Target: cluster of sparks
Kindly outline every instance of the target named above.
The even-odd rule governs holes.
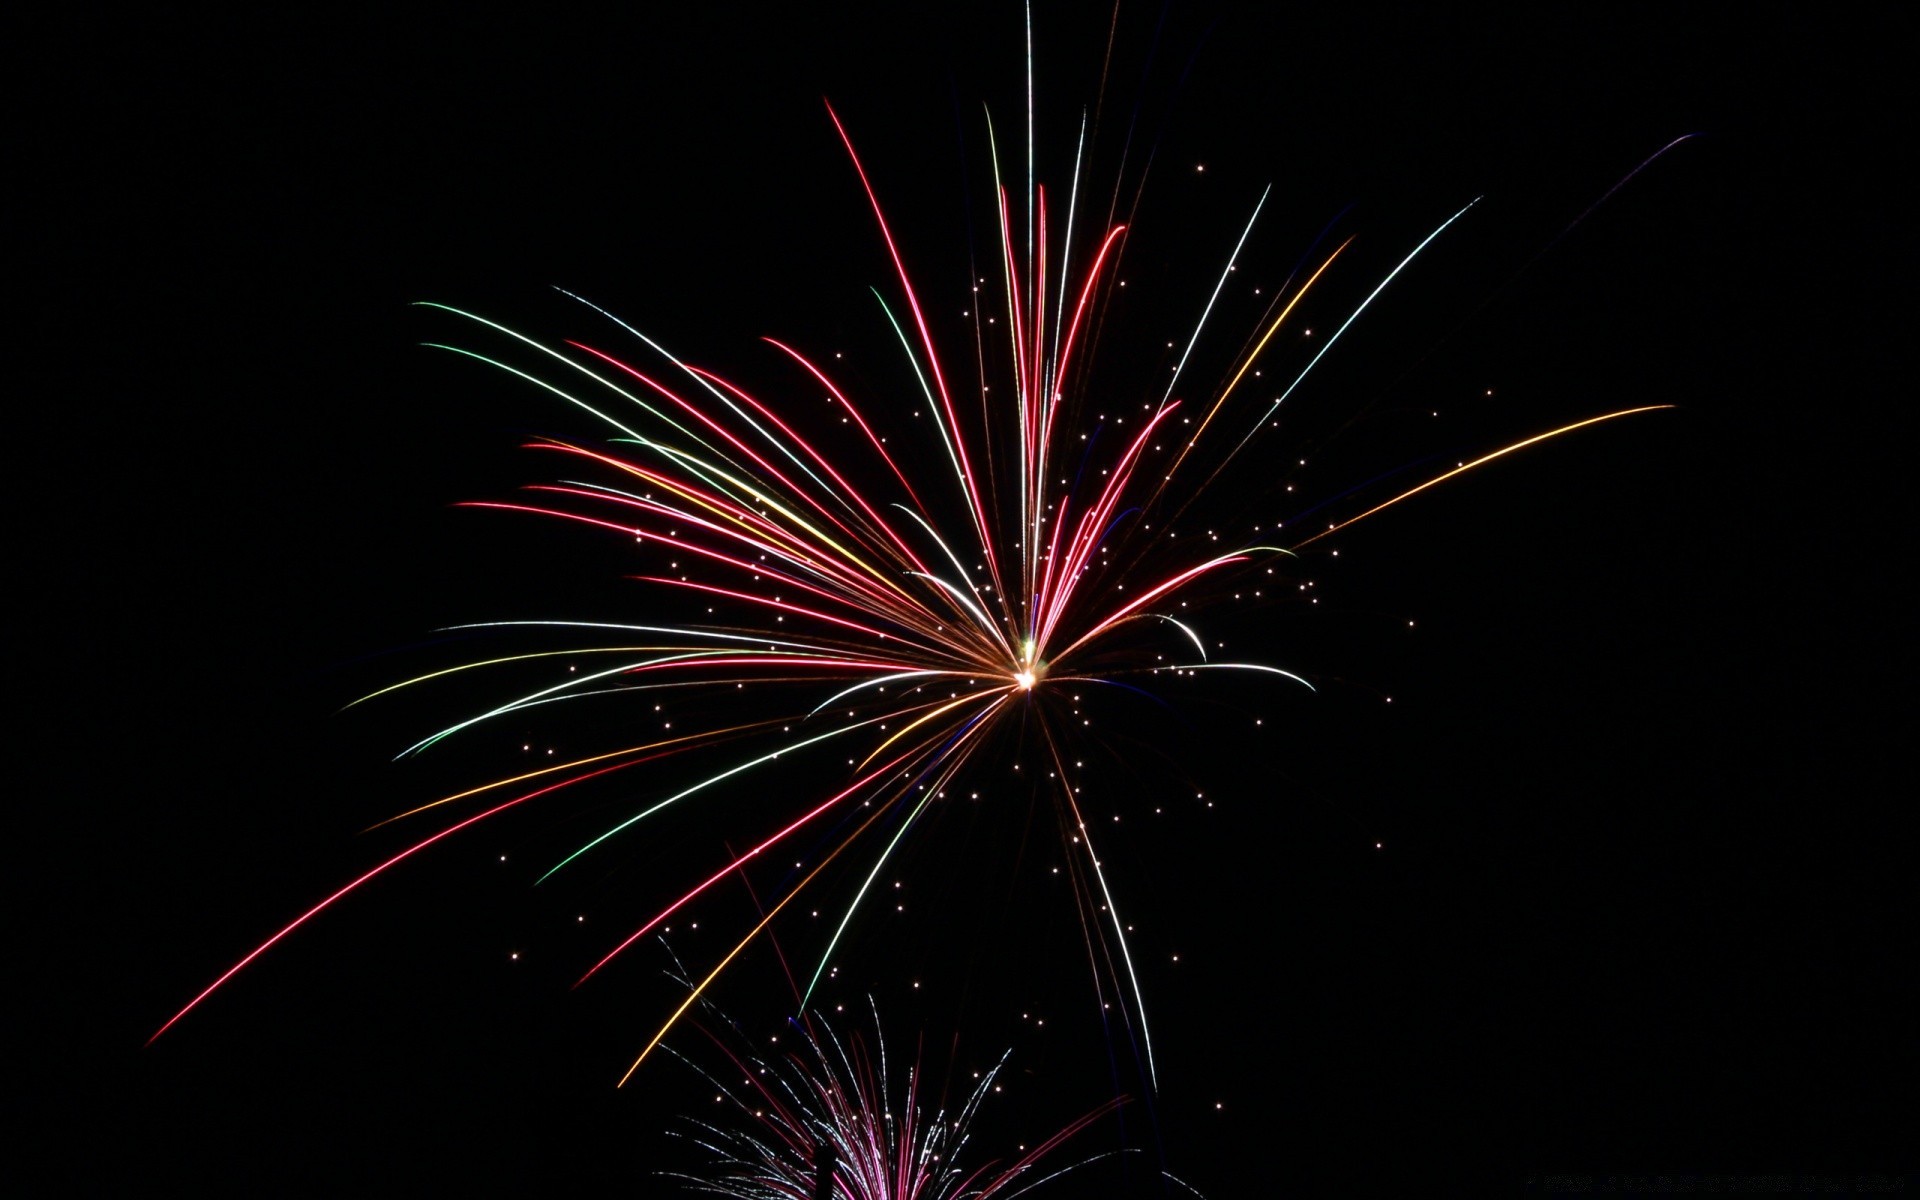
[[[374,876],[495,815],[664,758],[710,751],[730,757],[670,794],[650,797],[553,866],[551,875],[668,809],[746,785],[826,746],[850,764],[841,783],[751,833],[748,845],[606,948],[582,981],[762,856],[801,857],[740,939],[693,978],[687,997],[634,1058],[623,1082],[728,967],[805,895],[836,889],[838,914],[801,995],[801,1012],[900,849],[1008,727],[1017,727],[1046,756],[1073,889],[1103,1000],[1115,1000],[1153,1075],[1153,1054],[1133,952],[1067,765],[1087,691],[1137,687],[1158,670],[1252,672],[1304,687],[1307,681],[1271,663],[1214,661],[1181,606],[1436,483],[1545,439],[1645,408],[1600,414],[1502,447],[1336,521],[1222,550],[1216,538],[1165,536],[1166,529],[1248,446],[1366,308],[1470,203],[1410,250],[1290,375],[1288,386],[1250,398],[1255,364],[1347,245],[1337,246],[1291,278],[1221,385],[1199,405],[1182,404],[1182,372],[1214,306],[1209,298],[1162,394],[1111,417],[1084,393],[1089,353],[1125,241],[1127,225],[1111,220],[1077,259],[1078,169],[1061,230],[1045,188],[996,183],[1001,315],[972,323],[978,380],[958,383],[852,141],[834,116],[892,261],[898,297],[885,307],[920,393],[906,406],[857,399],[816,355],[772,339],[809,405],[828,404],[834,441],[812,435],[793,398],[768,399],[671,351],[590,304],[646,348],[645,361],[578,341],[554,348],[475,315],[437,305],[515,351],[497,358],[463,346],[443,347],[506,371],[590,413],[614,433],[609,445],[542,439],[533,448],[572,464],[582,477],[535,488],[529,500],[481,505],[582,525],[668,558],[669,571],[634,576],[670,607],[669,593],[727,615],[707,623],[502,622],[484,629],[566,640],[562,646],[461,664],[395,688],[495,669],[565,668],[557,678],[436,731],[408,753],[528,710],[697,687],[721,693],[704,724],[483,784],[400,815],[443,824],[326,897],[228,970],[155,1033],[156,1038],[261,954]],[[748,1156],[779,1161],[823,1121],[786,1115]],[[914,1139],[857,1144],[839,1116],[843,1160],[882,1169]],[[885,433],[909,407],[928,418],[933,447],[898,447]],[[837,1047],[821,1056],[851,1092],[863,1067]],[[743,1184],[727,1196],[793,1195],[770,1185]],[[1220,271],[1217,300],[1247,239],[1244,232]]]
[[[829,1194],[847,1200],[984,1200],[1018,1195],[1084,1163],[1044,1172],[1042,1161],[1120,1102],[1115,1100],[1079,1117],[1010,1159],[967,1166],[976,1116],[998,1087],[1006,1058],[977,1074],[970,1090],[954,1105],[929,1090],[929,1077],[916,1059],[897,1093],[876,1016],[874,1039],[842,1038],[830,1027],[802,1031],[803,1048],[770,1060],[727,1051],[730,1076],[696,1067],[714,1088],[714,1101],[733,1110],[733,1121],[694,1121],[692,1136],[713,1161],[709,1174],[682,1177],[697,1189],[736,1200],[788,1200]]]

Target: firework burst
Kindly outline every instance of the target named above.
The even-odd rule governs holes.
[[[409,746],[408,755],[504,722],[610,706],[653,723],[621,745],[455,792],[394,818],[439,824],[300,915],[189,1001],[163,1031],[270,947],[368,880],[493,816],[617,782],[629,807],[552,865],[549,876],[622,843],[668,812],[757,789],[755,808],[732,827],[742,849],[706,870],[684,868],[676,896],[604,946],[583,981],[732,877],[766,865],[767,907],[694,978],[687,998],[640,1048],[624,1080],[749,946],[800,905],[833,913],[801,971],[801,1012],[902,850],[941,808],[967,799],[967,770],[1021,738],[1040,754],[1101,1005],[1115,1009],[1152,1080],[1153,1049],[1135,955],[1075,785],[1074,744],[1098,694],[1133,692],[1204,672],[1240,672],[1303,688],[1308,681],[1274,662],[1212,660],[1190,610],[1254,573],[1269,574],[1306,545],[1454,476],[1548,438],[1645,409],[1605,413],[1530,436],[1386,495],[1350,494],[1344,518],[1277,525],[1230,542],[1217,530],[1176,537],[1175,523],[1232,468],[1258,464],[1273,416],[1377,298],[1471,203],[1408,248],[1302,361],[1287,361],[1276,340],[1348,247],[1323,248],[1287,281],[1219,384],[1188,399],[1188,364],[1266,202],[1263,195],[1224,260],[1163,388],[1111,405],[1090,394],[1087,359],[1114,290],[1128,224],[1109,219],[1087,237],[1078,165],[1063,205],[1034,179],[1005,183],[995,149],[993,284],[973,288],[963,334],[932,316],[846,129],[832,116],[893,266],[892,298],[881,301],[916,390],[878,402],[855,393],[823,354],[770,339],[790,367],[791,388],[770,395],[689,361],[584,299],[620,340],[545,344],[478,315],[434,304],[473,335],[441,348],[485,363],[588,413],[613,434],[609,442],[542,439],[531,445],[568,471],[521,499],[476,505],[584,527],[633,550],[653,610],[675,618],[631,622],[511,621],[463,630],[538,641],[385,688],[548,674]],[[764,804],[768,779],[829,761],[840,779],[794,805]],[[670,757],[695,764],[683,785],[637,794],[645,768]],[[817,1050],[830,1075],[859,1067],[837,1044]],[[1289,382],[1252,391],[1262,362]],[[966,346],[967,370],[956,369],[952,346]],[[677,720],[653,719],[669,699]],[[898,434],[918,425],[922,446]]]
[[[799,1027],[803,1047],[771,1060],[728,1051],[725,1040],[714,1037],[733,1070],[725,1075],[705,1069],[680,1054],[715,1090],[714,1100],[731,1110],[733,1121],[695,1121],[691,1136],[712,1159],[707,1173],[679,1176],[698,1189],[737,1200],[800,1200],[809,1196],[847,1200],[984,1200],[1021,1194],[1074,1167],[1044,1171],[1042,1161],[1120,1102],[1112,1101],[1076,1119],[1007,1160],[968,1165],[977,1115],[997,1089],[1007,1056],[979,1074],[969,1091],[953,1105],[930,1092],[928,1075],[917,1058],[896,1084],[876,1012],[872,1037],[842,1037],[824,1022]]]

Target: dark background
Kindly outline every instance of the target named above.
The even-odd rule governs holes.
[[[1156,1160],[1208,1196],[1541,1189],[1549,1175],[1632,1189],[1677,1174],[1844,1185],[1913,1168],[1913,1022],[1907,605],[1910,375],[1893,353],[1910,186],[1893,181],[1911,132],[1890,63],[1896,32],[1865,17],[1656,18],[1193,6],[1122,12],[1100,119],[1109,138],[1138,113],[1130,178],[1154,154],[1127,272],[1157,289],[1104,345],[1118,388],[1145,341],[1183,336],[1261,186],[1275,185],[1248,268],[1278,279],[1338,212],[1373,278],[1462,202],[1487,197],[1341,344],[1291,406],[1324,496],[1423,455],[1462,456],[1582,415],[1647,402],[1679,407],[1572,436],[1381,515],[1306,566],[1322,602],[1221,615],[1236,645],[1316,679],[1314,698],[1234,686],[1178,698],[1140,765],[1107,761],[1100,804],[1130,816],[1185,805],[1112,853],[1118,899],[1138,923],[1163,1088],[1074,1143],[1083,1155],[1131,1145],[1131,1176],[1084,1178],[1088,1194],[1121,1194]],[[441,299],[553,339],[602,330],[547,289],[578,290],[692,359],[779,381],[760,334],[849,351],[872,389],[894,385],[890,340],[864,288],[893,282],[820,98],[845,117],[937,304],[965,285],[957,236],[983,217],[982,102],[1007,146],[1020,144],[1020,11],[753,10],[213,18],[73,12],[29,21],[16,137],[21,493],[17,808],[28,818],[21,897],[29,1161],[76,1187],[259,1195],[603,1187],[664,1194],[657,1170],[687,1161],[665,1132],[708,1098],[678,1066],[610,1087],[662,1014],[656,964],[575,993],[565,985],[603,939],[552,930],[581,894],[533,897],[538,822],[481,833],[381,882],[275,952],[149,1049],[152,1029],[263,936],[375,859],[358,831],[464,771],[386,762],[462,702],[336,715],[346,701],[409,673],[440,625],[630,604],[594,542],[448,506],[548,477],[521,439],[597,432],[541,395],[423,348],[451,327],[410,302]],[[980,1152],[1053,1129],[1116,1091],[1070,906],[967,907],[975,869],[931,851],[912,878],[936,897],[926,924],[882,937],[838,999],[873,994],[899,1055],[923,1037],[932,1068],[1014,1052]],[[1079,110],[1099,93],[1110,14],[1094,8],[1039,19],[1040,132],[1057,180]],[[643,850],[594,928],[619,929],[651,896]],[[1567,225],[1649,153],[1695,133],[1570,232]],[[1019,870],[1005,846],[976,834],[982,880]],[[1239,515],[1272,519],[1268,472]]]

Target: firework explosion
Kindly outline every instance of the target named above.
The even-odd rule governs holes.
[[[928,1095],[928,1078],[918,1059],[908,1067],[903,1088],[897,1093],[876,1011],[872,1038],[842,1038],[828,1025],[801,1029],[802,1048],[770,1061],[733,1052],[716,1036],[734,1071],[727,1078],[695,1066],[715,1091],[714,1100],[732,1109],[738,1123],[695,1122],[693,1139],[713,1158],[712,1174],[680,1176],[699,1189],[738,1200],[789,1200],[828,1195],[854,1200],[977,1200],[1018,1195],[1073,1167],[1041,1174],[1040,1162],[1118,1103],[1118,1099],[1076,1119],[1006,1163],[990,1161],[974,1167],[965,1166],[977,1114],[995,1090],[1007,1056],[981,1073],[957,1106]]]
[[[1078,166],[1063,207],[1030,174],[1021,186],[995,179],[996,264],[966,312],[968,370],[956,370],[942,324],[929,315],[848,131],[833,117],[894,267],[894,297],[881,302],[918,389],[909,402],[859,397],[824,357],[776,340],[795,385],[786,395],[764,395],[690,361],[582,299],[636,345],[545,344],[475,314],[435,304],[500,351],[447,344],[591,414],[614,435],[606,445],[547,439],[531,445],[575,472],[493,508],[588,527],[634,551],[653,608],[691,618],[642,622],[517,621],[462,628],[540,644],[458,664],[386,689],[546,672],[544,678],[420,740],[409,755],[518,715],[610,705],[652,721],[670,698],[678,715],[635,741],[463,790],[393,818],[441,824],[322,900],[230,968],[155,1033],[157,1037],[258,956],[359,886],[459,832],[524,805],[548,805],[669,757],[696,764],[687,783],[634,805],[551,866],[547,877],[610,850],[670,809],[706,804],[829,761],[841,780],[777,816],[760,804],[737,835],[746,846],[709,872],[686,870],[677,897],[606,945],[582,982],[729,879],[780,859],[762,915],[708,963],[628,1066],[623,1083],[713,982],[799,903],[834,913],[800,973],[802,1012],[858,919],[877,906],[881,878],[942,807],[973,800],[965,772],[1018,742],[1038,748],[1101,1006],[1114,1009],[1151,1082],[1155,1065],[1142,988],[1117,901],[1077,792],[1075,746],[1097,697],[1222,670],[1308,686],[1277,663],[1211,660],[1192,611],[1244,589],[1256,595],[1299,549],[1436,484],[1545,439],[1646,408],[1606,413],[1532,435],[1383,496],[1346,495],[1341,519],[1278,523],[1238,539],[1175,524],[1231,467],[1258,468],[1273,416],[1389,284],[1472,205],[1451,214],[1385,272],[1302,361],[1285,361],[1276,339],[1349,245],[1317,253],[1285,283],[1221,384],[1196,403],[1181,398],[1188,363],[1261,211],[1256,203],[1161,390],[1111,407],[1089,393],[1087,360],[1114,290],[1128,225],[1114,220],[1083,238]],[[1253,391],[1262,363],[1290,382]]]

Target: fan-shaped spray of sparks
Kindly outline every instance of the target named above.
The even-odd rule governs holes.
[[[910,1064],[897,1093],[876,1013],[873,1039],[843,1038],[827,1025],[802,1031],[803,1048],[770,1061],[737,1053],[716,1037],[733,1070],[724,1076],[680,1055],[713,1085],[716,1100],[731,1109],[732,1120],[697,1121],[692,1136],[714,1159],[711,1173],[681,1177],[706,1192],[739,1200],[788,1200],[824,1194],[844,1200],[987,1200],[1024,1194],[1083,1163],[1043,1172],[1042,1161],[1120,1102],[1113,1100],[1076,1119],[1011,1159],[968,1166],[975,1117],[999,1084],[1006,1057],[984,1072],[956,1106],[934,1092],[919,1060]]]
[[[611,449],[550,439],[533,446],[577,468],[582,478],[534,488],[538,500],[483,505],[574,523],[670,551],[672,573],[635,576],[647,586],[739,613],[730,624],[519,622],[464,627],[568,637],[566,646],[465,664],[395,685],[399,688],[507,664],[564,666],[561,678],[449,725],[408,749],[415,753],[468,729],[544,706],[697,686],[725,691],[724,720],[491,782],[401,814],[407,818],[479,807],[389,858],[314,906],[223,974],[155,1033],[156,1038],[261,953],[366,881],[469,826],[572,787],[674,756],[727,747],[732,759],[613,823],[554,866],[549,876],[665,810],[756,778],[821,747],[845,749],[851,769],[841,786],[762,828],[747,848],[608,948],[585,978],[746,865],[803,834],[821,848],[638,1055],[635,1067],[739,953],[829,871],[845,902],[805,990],[808,995],[895,853],[1005,725],[1033,729],[1059,783],[1052,790],[1096,984],[1137,1038],[1150,1079],[1154,1054],[1126,929],[1072,785],[1062,742],[1087,690],[1160,671],[1233,670],[1307,682],[1270,663],[1208,661],[1202,636],[1173,613],[1249,563],[1282,555],[1455,475],[1551,437],[1648,408],[1606,413],[1525,438],[1406,490],[1291,546],[1277,536],[1217,553],[1154,533],[1149,518],[1179,511],[1271,425],[1270,418],[1383,290],[1468,207],[1447,218],[1388,272],[1272,400],[1246,401],[1238,388],[1300,302],[1347,247],[1335,247],[1282,296],[1198,421],[1188,417],[1169,465],[1142,467],[1172,432],[1182,374],[1214,304],[1209,300],[1164,392],[1133,419],[1097,417],[1076,389],[1087,375],[1080,358],[1111,282],[1126,226],[1106,228],[1083,263],[1074,258],[1078,169],[1060,233],[1046,191],[1030,179],[1020,197],[995,177],[1005,343],[991,346],[975,322],[981,377],[966,394],[956,385],[878,198],[838,117],[833,116],[885,242],[902,303],[885,310],[915,376],[937,450],[937,472],[890,446],[884,427],[809,353],[771,338],[814,404],[824,395],[843,436],[829,444],[805,432],[794,404],[760,397],[595,308],[643,345],[655,367],[580,341],[552,348],[482,317],[436,304],[518,353],[515,361],[448,344],[588,412],[618,434]],[[989,363],[997,363],[1013,386],[989,396]],[[1224,285],[1248,237],[1243,231],[1218,276]],[[1194,650],[1173,664],[1153,652],[1172,644]],[[1127,435],[1102,451],[1101,430]]]

